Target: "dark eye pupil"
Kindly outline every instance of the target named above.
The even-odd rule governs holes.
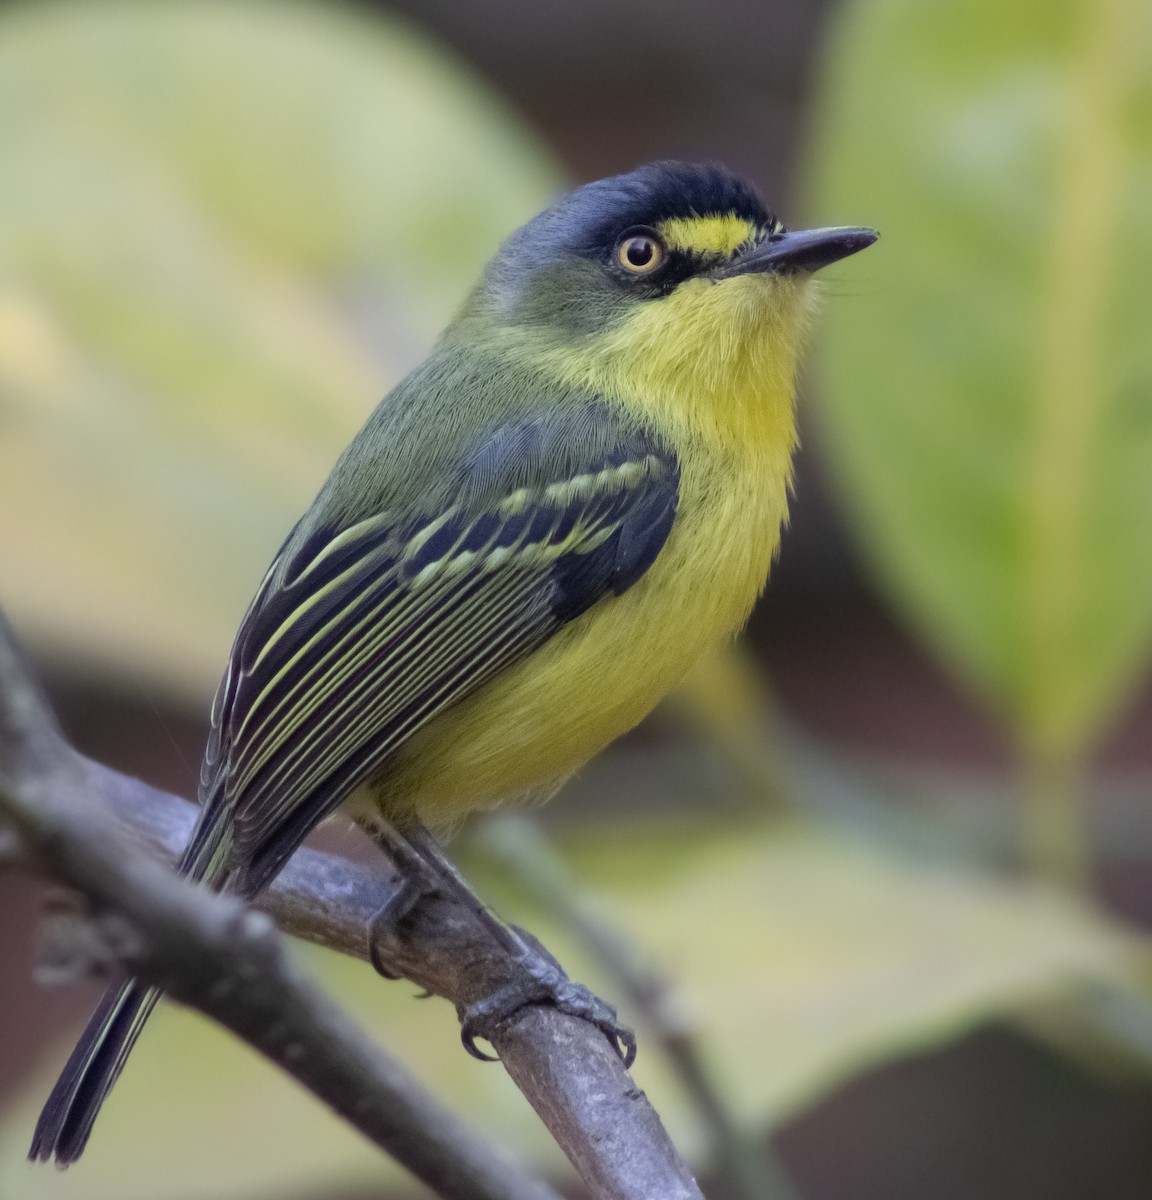
[[[626,256],[629,263],[633,266],[638,268],[646,266],[652,261],[655,251],[652,241],[648,239],[637,238],[629,241],[626,250]]]

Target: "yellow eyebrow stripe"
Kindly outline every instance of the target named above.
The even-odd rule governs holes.
[[[753,222],[733,214],[715,216],[700,216],[685,218],[672,218],[659,224],[656,229],[670,248],[677,250],[730,255],[742,244],[754,240],[758,232]]]

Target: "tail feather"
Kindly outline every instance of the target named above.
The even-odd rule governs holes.
[[[28,1157],[34,1161],[55,1161],[58,1166],[65,1167],[81,1157],[101,1106],[114,1085],[142,1029],[161,996],[161,990],[132,978],[107,990],[72,1053],[39,1117]],[[219,794],[202,795],[202,814],[178,868],[179,873],[216,891],[227,885],[232,831]]]
[[[54,1160],[61,1168],[74,1162],[83,1151],[100,1108],[119,1075],[128,1055],[159,998],[160,991],[135,980],[129,980],[106,992],[74,1050],[43,1109],[37,1124],[29,1156],[34,1161]]]

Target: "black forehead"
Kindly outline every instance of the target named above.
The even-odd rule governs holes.
[[[645,165],[631,172],[590,183],[569,195],[547,214],[555,232],[561,232],[568,247],[582,253],[598,253],[614,244],[623,230],[636,225],[653,226],[670,219],[734,214],[761,226],[771,226],[774,219],[754,186],[720,166],[665,161]]]

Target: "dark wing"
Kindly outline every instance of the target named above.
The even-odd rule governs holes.
[[[553,417],[498,428],[466,457],[454,500],[418,520],[384,511],[346,527],[294,534],[274,562],[241,626],[213,711],[213,729],[201,775],[203,813],[182,867],[195,876],[251,894],[264,885],[309,832],[421,725],[527,655],[601,598],[629,589],[655,560],[671,529],[677,505],[679,474],[674,454],[651,435],[634,430],[588,452],[578,464],[542,449],[557,444]]]

